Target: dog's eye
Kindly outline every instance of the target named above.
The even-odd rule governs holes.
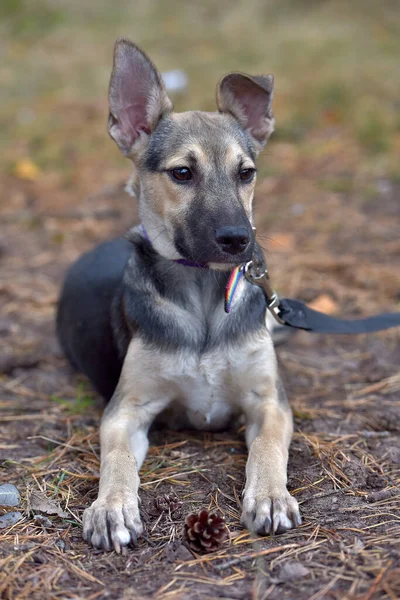
[[[176,180],[181,182],[188,181],[193,178],[192,177],[192,173],[191,172],[188,168],[184,167],[180,167],[182,168],[177,168],[170,171],[171,176]]]
[[[255,169],[251,168],[246,168],[248,169],[242,169],[239,174],[241,181],[246,182],[250,182],[253,178],[255,173]]]

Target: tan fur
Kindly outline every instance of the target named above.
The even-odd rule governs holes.
[[[202,167],[202,169],[207,170],[209,163],[207,155],[205,151],[200,144],[196,143],[189,143],[181,148],[179,153],[174,155],[170,156],[165,164],[165,169],[170,170],[183,166],[188,163],[188,155],[193,153],[198,161]]]
[[[265,398],[265,402],[256,409],[248,413],[249,426],[246,434],[246,438],[249,449],[249,456],[246,471],[246,484],[243,497],[242,523],[249,529],[262,534],[291,528],[293,516],[300,523],[299,511],[297,502],[289,493],[286,488],[287,480],[286,473],[288,457],[288,450],[292,433],[292,417],[289,408],[282,406],[275,394]]]

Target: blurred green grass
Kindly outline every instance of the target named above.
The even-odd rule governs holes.
[[[335,155],[351,150],[353,161],[349,168],[362,170],[376,176],[396,176],[400,143],[399,91],[400,87],[400,8],[397,0],[354,0],[350,3],[337,0],[228,1],[156,0],[85,0],[2,0],[0,7],[0,47],[3,59],[0,69],[2,100],[0,111],[0,151],[4,157],[0,169],[8,173],[19,156],[31,156],[41,169],[68,171],[72,159],[74,170],[80,159],[107,153],[117,166],[123,161],[113,151],[105,133],[106,100],[114,40],[118,35],[128,36],[145,49],[161,70],[184,69],[190,80],[188,90],[174,98],[176,109],[195,108],[213,110],[215,85],[222,74],[230,70],[240,70],[252,73],[271,72],[276,76],[275,114],[277,121],[276,140],[290,144],[304,157],[318,157],[326,139],[338,139]],[[275,173],[285,169],[285,161],[276,160],[272,157],[261,162],[265,173]]]

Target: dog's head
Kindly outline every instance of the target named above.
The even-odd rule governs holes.
[[[275,127],[271,110],[273,82],[272,75],[254,77],[239,73],[230,73],[223,78],[217,89],[217,113],[198,112],[174,113],[159,73],[148,57],[129,40],[119,39],[116,43],[109,95],[110,109],[108,131],[124,155],[132,159],[136,167],[135,186],[142,222],[153,245],[160,254],[171,259],[184,258],[221,269],[245,262],[251,258],[255,243],[252,227],[252,206],[256,176],[255,159]]]

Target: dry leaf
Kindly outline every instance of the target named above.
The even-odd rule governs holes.
[[[54,499],[46,497],[42,492],[36,491],[32,491],[29,500],[31,509],[36,511],[50,515],[57,515],[64,518],[69,516],[67,512],[63,511],[58,503]]]
[[[280,583],[284,583],[290,581],[295,581],[303,577],[307,576],[310,572],[304,565],[297,561],[289,561],[282,566],[278,573],[277,577],[272,578],[273,583],[279,584]]]
[[[308,306],[313,309],[327,314],[333,314],[337,313],[338,309],[338,305],[330,296],[326,294],[322,294],[310,303],[309,302]]]
[[[34,181],[38,178],[40,171],[38,166],[29,159],[22,159],[17,162],[15,169],[15,173],[18,178],[30,181]]]

